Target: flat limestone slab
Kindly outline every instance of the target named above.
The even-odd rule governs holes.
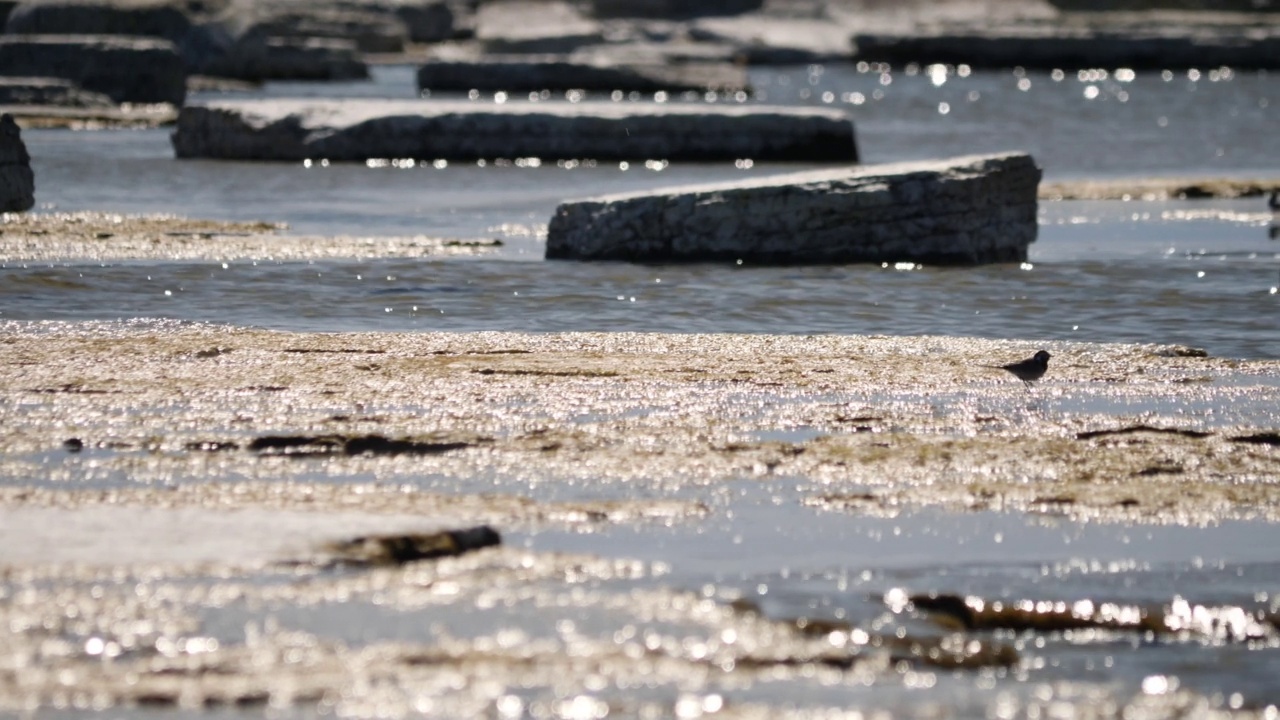
[[[1227,66],[1238,69],[1280,69],[1280,31],[1265,28],[1227,29],[1175,28],[1165,31],[1152,28],[1112,30],[1031,25],[1010,27],[881,34],[860,34],[853,36],[854,56],[861,60],[897,63],[964,63],[976,67],[1068,68],[1123,67],[1141,70]]]
[[[648,104],[603,102],[525,102],[500,104],[431,100],[250,100],[220,102],[183,107],[172,140],[178,158],[297,161],[312,158],[346,161],[386,158],[470,160],[494,158],[537,157],[543,159],[657,159],[702,161],[747,158],[758,160],[852,162],[857,156],[852,122],[841,111],[757,106]]]
[[[1023,261],[1036,235],[1036,193],[1041,174],[1030,155],[1000,154],[930,161],[804,172],[753,180],[602,197],[561,204],[549,224],[546,258],[651,262],[680,261],[741,261],[755,263],[925,262],[943,264],[973,264]]]
[[[467,60],[432,60],[419,67],[417,81],[419,89],[451,91],[484,90],[521,92],[547,90],[572,90],[642,92],[701,90],[742,89],[750,86],[745,68],[728,63],[681,63],[621,64],[604,59],[593,60],[567,55],[534,55],[530,56],[489,56]]]

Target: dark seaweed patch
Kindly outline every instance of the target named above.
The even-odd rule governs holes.
[[[1141,433],[1169,434],[1196,439],[1210,437],[1214,433],[1208,432],[1177,428],[1163,428],[1146,425],[1136,425],[1123,428],[1081,432],[1076,434],[1076,440],[1087,440],[1101,437]]]

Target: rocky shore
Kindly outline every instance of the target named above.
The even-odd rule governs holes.
[[[507,90],[611,87],[607,90],[716,89],[742,87],[742,66],[840,62],[949,63],[983,67],[1113,67],[1179,69],[1194,67],[1275,68],[1280,61],[1280,13],[1147,8],[1116,12],[1031,0],[1002,3],[962,0],[937,3],[905,2],[890,7],[872,0],[786,0],[688,5],[520,0],[477,2],[359,0],[302,5],[284,0],[199,3],[179,0],[29,0],[10,6],[0,39],[0,75],[73,83],[68,92],[99,93],[116,104],[163,102],[181,106],[186,81],[205,76],[252,81],[275,79],[337,80],[367,77],[369,60],[423,64],[423,85],[447,92],[505,86]],[[21,104],[43,105],[46,96],[28,93]]]

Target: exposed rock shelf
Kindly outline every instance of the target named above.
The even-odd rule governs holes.
[[[1036,237],[1036,192],[1041,173],[1029,155],[1005,154],[806,172],[729,183],[679,188],[562,203],[549,224],[547,258],[643,261],[741,261],[755,263],[827,263],[908,261],[953,264],[974,264],[1025,260],[1028,246]]]
[[[296,161],[310,158],[360,162],[369,158],[470,159],[535,157],[543,159],[659,159],[699,161],[748,158],[756,160],[850,162],[857,158],[852,122],[840,111],[756,106],[700,106],[606,103],[542,103],[480,104],[461,101],[409,100],[279,100],[271,101],[228,101],[185,107],[172,138],[177,157]]]

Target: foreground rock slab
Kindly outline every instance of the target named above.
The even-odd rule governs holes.
[[[9,114],[0,115],[0,212],[19,212],[29,210],[34,204],[34,176],[30,164],[30,158],[20,135],[20,131],[13,118]]]
[[[494,158],[715,160],[745,158],[761,160],[851,162],[857,159],[852,122],[840,111],[765,107],[600,103],[517,103],[485,105],[461,101],[405,100],[278,100],[270,101],[226,101],[183,108],[172,141],[178,158],[203,158],[298,161],[313,158],[346,161],[386,158],[470,160]]]
[[[758,263],[924,262],[943,264],[975,264],[1026,260],[1028,246],[1036,237],[1036,191],[1041,172],[1028,154],[1006,154],[800,173],[736,182],[613,196],[563,203],[549,224],[546,257],[560,259],[650,261],[740,261]]]

